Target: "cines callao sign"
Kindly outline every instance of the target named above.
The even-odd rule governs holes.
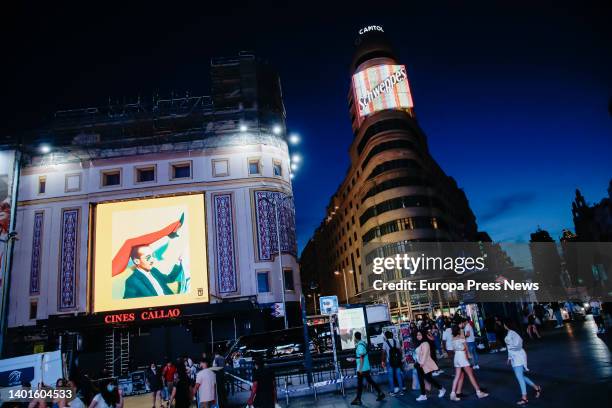
[[[104,324],[110,324],[128,323],[139,322],[143,322],[155,320],[165,320],[180,317],[181,313],[180,308],[173,308],[152,310],[121,312],[123,313],[111,313],[104,316]]]

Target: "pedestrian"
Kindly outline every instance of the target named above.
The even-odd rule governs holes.
[[[425,329],[423,332],[425,335],[425,339],[423,339],[429,343],[430,354],[431,358],[437,366],[438,365],[438,361],[437,357],[436,350],[435,338],[432,332],[433,328],[433,327],[429,326],[431,327]],[[443,371],[438,369],[432,373],[433,376],[437,376],[441,374]]]
[[[404,390],[405,390],[402,373],[403,358],[399,343],[396,339],[393,338],[393,333],[387,330],[384,334],[385,338],[383,345],[383,349],[381,359],[382,367],[387,369],[389,384],[389,395],[394,396],[398,394],[402,395]]]
[[[373,380],[370,373],[370,365],[368,355],[368,348],[366,342],[362,340],[361,332],[357,331],[354,334],[356,345],[355,351],[356,355],[357,385],[357,394],[355,399],[351,403],[351,405],[362,405],[361,398],[363,390],[363,378],[373,387],[377,394],[376,401],[382,401],[385,397],[384,395],[378,386]]]
[[[555,327],[555,328],[559,328],[563,327],[563,320],[560,308],[559,301],[554,301],[556,302],[551,302],[551,304],[550,305],[557,323]]]
[[[463,322],[464,328],[464,333],[468,350],[470,355],[472,359],[472,367],[475,371],[479,369],[479,362],[475,340],[475,332],[470,320],[466,320]]]
[[[497,345],[497,349],[501,352],[506,351],[505,343],[504,342],[504,338],[506,333],[503,324],[502,320],[499,316],[495,316],[494,318],[495,324],[495,329],[494,329]]]
[[[483,398],[488,396],[486,392],[481,391],[469,362],[469,355],[464,337],[460,326],[456,324],[452,326],[452,332],[453,338],[452,342],[454,353],[454,359],[455,375],[450,396],[451,401],[458,401],[461,399],[457,395],[461,390],[461,383],[465,372],[470,382],[476,391],[478,398]]]
[[[534,313],[530,313],[527,317],[527,333],[530,339],[534,339],[534,335],[536,338],[541,339],[536,323],[536,317]]]
[[[181,361],[177,366],[178,367],[176,372],[177,378],[176,382],[174,385],[170,398],[169,407],[174,401],[174,408],[189,408],[193,399],[190,382],[187,369],[185,365],[185,362]]]
[[[442,340],[444,343],[447,355],[451,362],[451,364],[454,360],[454,353],[452,343],[452,329],[450,320],[447,320],[446,323],[444,331],[442,336]]]
[[[118,389],[117,384],[114,379],[110,378],[103,381],[100,387],[100,391],[93,399],[88,408],[123,408],[124,401],[123,400],[122,392]]]
[[[200,359],[199,366],[200,370],[197,372],[195,381],[194,392],[197,397],[198,404],[198,408],[209,408],[214,404],[217,399],[216,384],[216,375],[209,367],[209,362],[204,359]]]
[[[435,387],[439,390],[438,395],[439,398],[443,398],[447,390],[441,386],[433,377],[432,374],[439,370],[436,362],[432,359],[430,350],[431,350],[430,344],[427,340],[426,336],[421,331],[416,334],[417,347],[416,350],[416,361],[414,365],[417,371],[420,389],[420,396],[415,400],[419,401],[423,401],[427,400],[425,384],[425,380]]]
[[[160,370],[159,370],[154,362],[152,362],[145,372],[145,378],[151,392],[152,392],[153,404],[153,408],[155,408],[158,399],[161,407],[162,403],[161,391],[163,387],[162,382]]]
[[[166,402],[168,402],[174,386],[174,379],[176,371],[176,367],[171,361],[167,361],[166,365],[164,367],[162,372],[163,386],[164,386],[163,390],[164,394],[163,397]]]
[[[529,371],[527,364],[527,356],[525,351],[523,348],[523,341],[519,334],[514,329],[513,323],[509,320],[504,322],[504,328],[508,331],[504,339],[508,350],[508,362],[512,367],[516,378],[519,384],[521,391],[521,400],[517,401],[517,405],[524,405],[528,403],[526,388],[526,385],[530,385],[536,392],[534,397],[539,398],[543,389],[523,374]]]
[[[227,398],[227,391],[225,377],[225,369],[226,361],[224,357],[222,356],[221,345],[217,345],[212,366],[214,372],[216,376],[217,390],[217,405],[221,408],[226,407],[228,403]]]
[[[274,408],[276,403],[276,388],[274,380],[274,373],[269,370],[265,365],[262,357],[257,357],[254,362],[253,383],[251,389],[251,394],[247,402],[247,405],[252,405],[256,408]]]

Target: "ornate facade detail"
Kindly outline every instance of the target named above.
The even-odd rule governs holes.
[[[36,212],[34,215],[33,234],[30,273],[30,282],[29,291],[30,295],[36,295],[40,294],[40,284],[41,278],[40,273],[41,261],[42,239],[44,216],[44,212]]]
[[[278,207],[280,232],[281,252],[297,256],[297,248],[295,228],[295,216],[293,198],[290,198],[284,193],[276,191],[267,191],[259,190],[254,192],[255,209],[258,258],[263,261],[272,259],[278,252],[277,236],[275,214],[275,205]]]
[[[233,205],[232,194],[217,194],[213,196],[214,206],[215,228],[215,239],[216,261],[218,290],[220,294],[225,294],[237,292],[238,288],[235,254],[234,224]]]
[[[59,293],[58,310],[67,310],[74,309],[76,305],[77,288],[76,284],[78,259],[79,209],[68,209],[62,211],[62,232],[60,246],[59,288]]]

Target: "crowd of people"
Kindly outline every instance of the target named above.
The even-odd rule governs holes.
[[[446,397],[447,390],[436,377],[443,373],[438,359],[447,358],[453,370],[453,376],[449,396],[451,401],[460,401],[464,398],[463,385],[466,377],[474,389],[478,399],[484,398],[489,395],[479,383],[475,372],[480,369],[474,322],[460,316],[448,317],[440,316],[434,321],[425,316],[422,320],[410,324],[411,346],[408,357],[400,343],[390,330],[384,333],[383,347],[381,365],[387,371],[390,396],[402,395],[412,375],[412,386],[421,392],[415,401],[427,401],[427,390],[436,389],[438,398]],[[519,332],[523,331],[527,334],[531,329],[529,320],[523,329],[519,329],[511,320],[493,316],[490,321],[489,345],[492,352],[508,351],[507,361],[512,370],[520,391],[520,398],[516,404],[523,405],[528,402],[527,386],[532,387],[534,398],[541,398],[542,388],[525,375],[529,370],[527,363],[527,355],[523,347],[523,341]],[[377,396],[377,401],[383,400],[385,395],[378,385],[372,380],[369,357],[369,349],[360,332],[356,332],[354,336],[356,345],[355,354],[357,377],[357,394],[351,405],[361,405],[364,380],[371,385]]]

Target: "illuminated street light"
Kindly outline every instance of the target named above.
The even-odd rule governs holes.
[[[346,304],[349,304],[348,290],[347,286],[346,275],[344,269],[343,267],[342,272],[336,271],[334,271],[334,274],[338,276],[341,275],[342,275],[344,284],[344,288],[345,294]],[[352,270],[349,272],[352,273]]]
[[[291,170],[295,171],[299,168],[298,167],[296,163],[291,163]]]
[[[245,124],[241,124],[239,128],[240,131],[242,132],[246,132],[248,128],[247,127]]]
[[[272,130],[275,135],[279,135],[281,132],[281,127],[279,125],[275,125]]]
[[[294,133],[289,136],[289,140],[290,144],[295,145],[297,145],[300,141],[300,137],[298,134]]]
[[[295,154],[291,157],[291,161],[294,163],[300,163],[301,161],[301,156],[297,154]]]
[[[40,153],[45,154],[46,154],[50,153],[51,149],[51,146],[48,144],[41,144],[39,148]]]

